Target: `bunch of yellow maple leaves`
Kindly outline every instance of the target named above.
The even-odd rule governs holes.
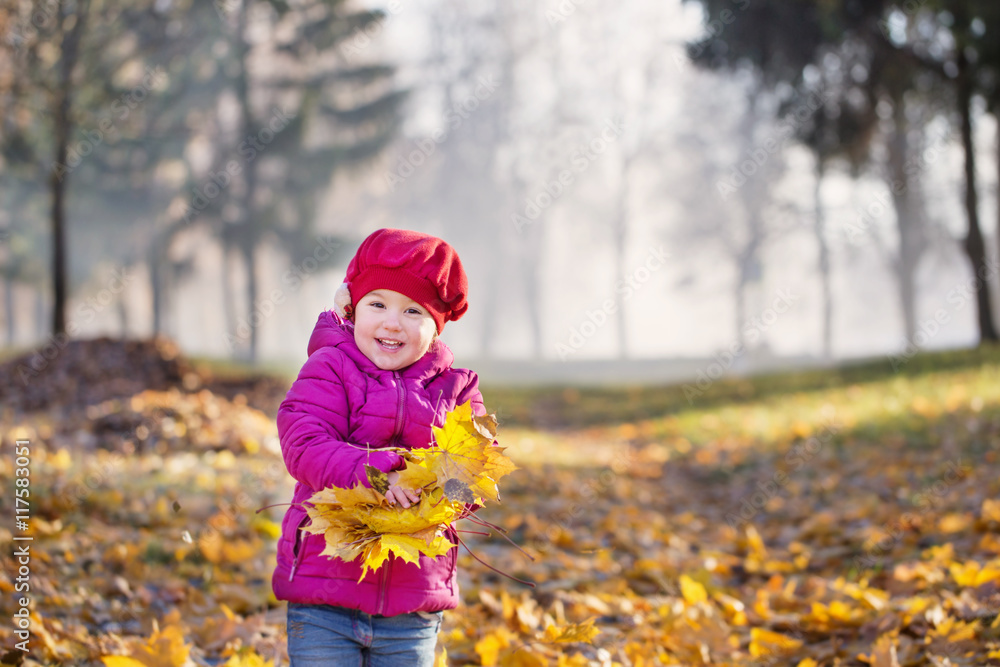
[[[332,487],[319,491],[308,500],[306,508],[311,521],[303,530],[313,534],[324,534],[327,546],[321,554],[349,561],[362,558],[362,579],[369,570],[376,571],[391,555],[419,566],[420,553],[432,557],[443,555],[456,546],[443,533],[454,521],[469,516],[472,505],[499,499],[498,479],[518,468],[503,454],[504,448],[495,445],[497,421],[494,415],[478,416],[473,414],[470,401],[447,413],[443,427],[433,427],[434,446],[415,450],[395,449],[406,459],[406,467],[399,471],[398,487],[420,492],[420,502],[407,508],[389,505],[385,495],[388,488],[387,474],[373,467],[365,466],[372,488],[359,485],[349,489]]]

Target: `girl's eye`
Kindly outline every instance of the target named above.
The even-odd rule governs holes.
[[[411,308],[406,311],[409,313],[417,314],[418,315],[422,314],[420,310],[415,308]]]
[[[373,307],[380,308],[384,307],[382,303],[377,301],[375,302],[371,302],[369,305]]]

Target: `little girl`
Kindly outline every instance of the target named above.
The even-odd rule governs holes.
[[[335,299],[340,313],[322,312],[308,343],[308,358],[279,408],[277,423],[283,457],[289,473],[297,480],[292,504],[284,517],[272,585],[276,598],[289,601],[287,618],[288,650],[292,667],[311,665],[431,666],[443,611],[457,606],[459,598],[456,574],[457,546],[441,557],[420,556],[419,566],[392,558],[359,582],[362,564],[319,555],[325,547],[324,536],[300,531],[309,518],[300,504],[324,487],[370,486],[364,467],[366,463],[388,473],[387,502],[405,507],[420,501],[418,495],[395,485],[405,461],[398,453],[378,449],[387,447],[424,448],[433,442],[432,425],[442,426],[447,412],[471,399],[474,413],[485,414],[475,372],[452,368],[453,354],[438,337],[446,321],[459,319],[466,311],[467,278],[456,252],[445,242],[432,236],[407,230],[380,229],[364,240],[348,266],[346,278]],[[453,527],[445,533],[457,545]]]

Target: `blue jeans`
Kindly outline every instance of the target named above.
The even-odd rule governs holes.
[[[444,612],[418,612],[386,617],[335,606],[288,603],[287,619],[288,651],[291,667],[335,666],[366,667],[433,667],[436,642]]]

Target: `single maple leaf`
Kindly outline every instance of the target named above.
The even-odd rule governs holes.
[[[133,658],[125,656],[105,656],[100,658],[106,667],[146,667],[145,664]]]
[[[570,624],[560,627],[554,625],[550,625],[545,629],[544,638],[545,642],[560,643],[583,642],[590,643],[600,630],[594,626],[594,619],[592,618],[583,623],[577,624]]]
[[[187,663],[191,645],[185,644],[183,632],[178,625],[168,625],[162,631],[154,625],[154,630],[150,638],[145,642],[133,646],[128,659],[121,656],[108,656],[101,659],[107,667],[133,667],[137,663],[146,667],[180,667]]]
[[[506,448],[492,445],[483,448],[486,456],[486,462],[483,473],[477,482],[476,487],[482,497],[487,497],[499,502],[499,491],[497,483],[500,478],[518,469],[513,463],[503,452]]]
[[[751,631],[751,638],[749,649],[751,656],[755,658],[781,656],[791,653],[802,647],[803,642],[787,635],[761,628],[753,627]]]
[[[470,401],[449,412],[442,427],[433,427],[436,446],[413,454],[420,457],[422,465],[434,474],[450,500],[466,503],[473,502],[477,490],[483,492],[486,497],[497,498],[496,480],[486,469],[499,473],[513,465],[501,452],[493,452],[492,437],[484,435],[480,430],[480,424],[473,419]],[[487,481],[482,480],[483,475],[492,478]]]
[[[680,575],[679,582],[682,595],[687,603],[693,605],[707,601],[708,597],[705,587],[699,582],[685,575]]]
[[[495,440],[498,428],[498,421],[495,415],[490,414],[481,416],[475,415],[472,416],[472,420],[476,429],[480,434],[484,438],[491,441]],[[470,415],[471,413],[471,404],[470,406]]]
[[[309,498],[308,502],[314,505],[329,504],[340,504],[340,502],[337,498],[337,491],[342,490],[337,487],[329,487],[316,492]]]
[[[430,544],[421,538],[412,535],[390,534],[383,534],[366,547],[362,567],[360,582],[369,570],[376,570],[392,555],[408,563],[417,564],[421,553],[434,557],[443,555],[456,545],[439,534]]]
[[[255,651],[251,651],[231,656],[228,661],[223,664],[222,667],[274,667],[274,661],[261,656]]]
[[[388,478],[387,474],[371,465],[365,464],[364,468],[368,479],[371,485],[371,488],[384,495],[387,491],[389,486]]]
[[[436,490],[422,495],[419,503],[406,508],[398,508],[393,506],[372,508],[367,511],[360,511],[355,514],[359,520],[376,532],[381,533],[400,533],[407,534],[417,532],[429,527],[449,523],[462,511],[462,507],[448,502],[442,502],[442,491]]]
[[[480,657],[481,664],[485,666],[491,666],[496,665],[501,651],[511,646],[512,642],[517,637],[503,625],[484,635],[473,647]]]
[[[385,496],[374,489],[359,484],[349,489],[333,488],[318,492],[309,501],[313,506],[321,503],[341,505],[346,508],[362,505],[381,505],[386,502]],[[326,500],[318,499],[319,495],[332,490],[333,500],[326,496]]]
[[[397,486],[405,489],[414,490],[423,488],[435,483],[437,479],[436,475],[425,467],[414,461],[408,463],[406,467],[398,471],[399,475]]]
[[[326,546],[320,555],[339,558],[347,562],[352,561],[361,556],[370,542],[378,538],[378,534],[359,524],[358,530],[346,531],[327,530],[324,535]]]
[[[468,485],[462,480],[455,478],[447,479],[442,488],[446,496],[452,501],[466,503],[474,503],[476,500],[476,495]],[[478,485],[481,480],[477,479],[476,484]]]
[[[871,667],[900,667],[897,651],[897,639],[888,633],[879,637],[873,645],[871,655],[867,658]]]
[[[319,534],[324,532],[332,527],[344,524],[344,509],[339,505],[318,504],[314,506],[306,506],[306,512],[311,520],[310,524],[303,526],[302,531],[313,534]]]

